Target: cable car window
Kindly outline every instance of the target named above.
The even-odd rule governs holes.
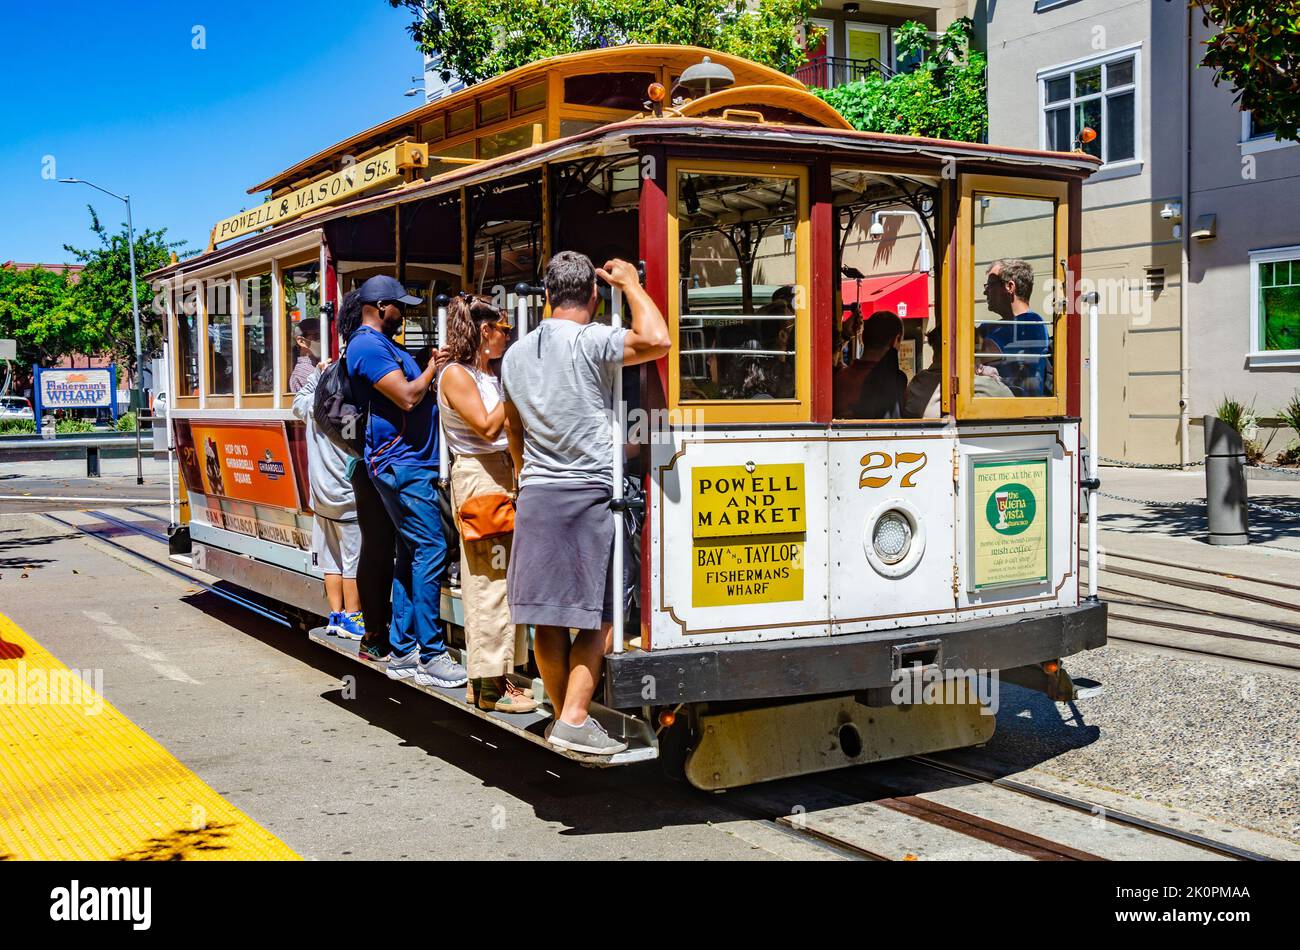
[[[241,319],[243,342],[243,394],[272,394],[274,377],[273,352],[273,312],[272,297],[274,284],[269,272],[240,280],[241,300]]]
[[[465,168],[465,164],[460,162],[441,161],[440,158],[454,158],[473,159],[475,155],[475,144],[472,140],[453,146],[440,145],[431,149],[428,177],[434,177],[452,171]]]
[[[516,114],[533,110],[546,104],[547,84],[543,81],[526,86],[516,87],[513,91],[513,110]]]
[[[617,72],[571,76],[564,78],[564,100],[567,104],[596,107],[637,112],[641,110],[646,99],[648,86],[657,80],[653,72]]]
[[[499,156],[528,147],[541,139],[541,127],[537,124],[527,124],[478,138],[478,157],[485,159]]]
[[[206,301],[207,357],[209,376],[208,395],[234,395],[234,344],[232,324],[233,303],[230,282],[225,280],[210,282]]]
[[[447,121],[447,135],[451,136],[469,129],[473,127],[475,116],[475,108],[471,105],[450,112]]]
[[[199,331],[198,296],[196,290],[174,293],[173,302],[176,325],[176,378],[179,397],[199,395],[198,338]]]
[[[484,125],[495,122],[507,117],[509,110],[509,97],[504,94],[478,102],[479,124]]]
[[[796,239],[800,201],[798,178],[684,171],[678,177],[677,221],[680,250],[678,280],[680,401],[795,400],[797,379],[798,243]]]
[[[561,120],[560,127],[560,137],[568,137],[609,124],[609,120],[595,120],[566,118]]]
[[[1056,202],[1049,198],[995,195],[976,192],[972,204],[973,223],[974,367],[972,393],[976,399],[1052,397],[1056,395],[1056,375],[1053,363],[1053,281],[1058,255],[1056,247]]]
[[[320,267],[318,259],[295,266],[282,268],[281,275],[284,306],[285,346],[284,386],[287,392],[296,392],[308,378],[321,357],[320,296]]]

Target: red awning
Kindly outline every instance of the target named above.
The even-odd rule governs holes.
[[[907,319],[926,319],[929,315],[929,275],[924,273],[866,278],[859,281],[848,279],[842,281],[842,300],[846,309],[841,318],[846,320],[849,315],[847,309],[848,305],[858,300],[859,286],[861,294],[861,311],[864,318],[878,310],[889,310]]]

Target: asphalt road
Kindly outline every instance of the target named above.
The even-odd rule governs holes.
[[[42,517],[31,513],[0,515],[0,609],[71,668],[103,670],[104,697],[220,793],[303,856],[313,858],[763,859],[844,857],[810,836],[792,834],[768,818],[794,815],[865,842],[872,849],[950,858],[989,857],[986,844],[880,808],[874,802],[889,793],[966,795],[965,808],[990,791],[985,784],[951,790],[894,762],[836,772],[832,782],[814,776],[713,797],[666,779],[656,764],[601,771],[584,769],[309,643],[305,637]],[[1264,667],[1117,644],[1068,661],[1071,671],[1106,683],[1103,697],[1070,706],[1003,684],[996,734],[986,748],[961,752],[961,761],[984,772],[1025,775],[1032,784],[1064,783],[1079,797],[1166,824],[1196,827],[1219,841],[1264,832],[1255,847],[1295,848],[1300,832],[1294,793],[1300,777],[1293,749],[1300,721],[1293,699],[1295,678]],[[993,803],[1001,820],[1033,832],[1062,825],[1029,801]],[[1156,856],[1149,846],[1115,835],[1084,849]],[[161,545],[139,536],[119,539],[146,552]]]

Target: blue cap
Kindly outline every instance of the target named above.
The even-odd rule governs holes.
[[[372,304],[383,301],[408,305],[417,305],[423,302],[420,298],[410,295],[399,281],[391,276],[377,275],[369,278],[362,284],[359,290],[359,299],[361,303]]]

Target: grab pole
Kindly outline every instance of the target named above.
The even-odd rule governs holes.
[[[450,472],[450,455],[443,425],[443,418],[440,410],[438,414],[439,424],[439,480],[444,488],[449,484]],[[450,299],[446,294],[439,294],[434,301],[436,308],[436,342],[435,350],[444,347],[446,343],[446,336],[447,310]],[[430,358],[436,358],[433,353]]]
[[[624,443],[626,436],[626,407],[622,398],[622,381],[623,371],[620,359],[619,371],[615,374],[611,392],[613,413],[612,434],[612,505],[614,520],[613,575],[613,654],[624,653],[625,616],[624,601],[624,569],[625,547],[623,512]],[[623,295],[619,287],[611,287],[611,327],[623,327]]]
[[[532,297],[544,293],[544,287],[535,286],[522,282],[514,287],[516,298],[516,311],[517,339],[522,339],[530,330],[529,322],[530,314],[530,301]]]
[[[1089,569],[1088,600],[1095,601],[1098,597],[1098,581],[1100,566],[1098,556],[1098,505],[1100,483],[1097,470],[1100,447],[1097,440],[1099,408],[1099,362],[1098,293],[1093,292],[1083,295],[1089,306],[1089,345],[1088,368],[1089,391],[1088,456],[1088,477],[1084,485],[1088,490],[1088,561]]]

